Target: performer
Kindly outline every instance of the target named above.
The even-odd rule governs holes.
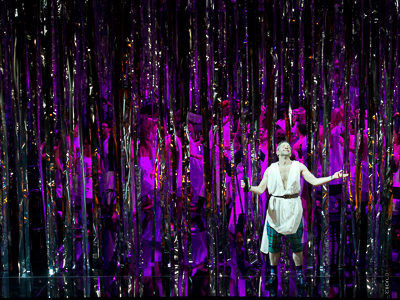
[[[317,178],[309,171],[305,165],[295,160],[290,159],[292,152],[290,144],[286,141],[283,141],[278,144],[276,151],[279,161],[270,165],[264,173],[263,178],[258,186],[251,186],[248,177],[241,181],[241,186],[246,192],[250,191],[256,194],[261,195],[267,188],[270,195],[269,203],[261,246],[261,251],[269,255],[271,268],[270,275],[267,285],[270,289],[271,296],[276,296],[278,284],[277,275],[277,266],[280,256],[280,249],[281,235],[285,235],[290,244],[290,247],[293,253],[293,259],[296,267],[297,277],[296,284],[299,290],[305,288],[305,282],[302,271],[303,251],[302,239],[303,229],[302,218],[303,210],[300,195],[301,190],[300,179],[300,173],[306,181],[315,186],[325,184],[335,179],[349,176],[341,170],[333,174],[332,176]]]

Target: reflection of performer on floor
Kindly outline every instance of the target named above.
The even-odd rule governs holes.
[[[263,193],[267,188],[270,195],[269,203],[261,246],[261,251],[269,255],[271,268],[270,275],[267,285],[270,289],[271,296],[276,296],[278,283],[277,276],[277,267],[280,256],[280,250],[281,236],[284,235],[289,242],[293,254],[293,258],[296,268],[297,278],[296,283],[299,289],[305,288],[305,281],[302,272],[303,251],[302,240],[303,227],[302,220],[303,209],[300,197],[301,190],[300,179],[300,174],[308,182],[314,186],[326,184],[335,179],[349,176],[341,170],[333,174],[332,176],[317,178],[309,171],[305,165],[297,161],[290,159],[292,150],[290,145],[287,141],[283,141],[278,144],[276,152],[279,159],[278,161],[270,165],[264,173],[262,180],[258,186],[250,186],[249,179],[241,180],[241,187],[246,191],[250,191],[259,195]]]

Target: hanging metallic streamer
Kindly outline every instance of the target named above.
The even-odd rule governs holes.
[[[130,43],[131,41],[129,60],[129,77],[131,84],[131,92],[130,96],[131,100],[132,118],[132,152],[131,154],[133,158],[131,164],[130,175],[133,180],[133,185],[131,188],[133,192],[132,199],[132,213],[130,213],[132,223],[134,224],[138,223],[136,214],[137,208],[138,196],[140,196],[140,171],[138,158],[139,156],[138,123],[139,115],[138,110],[140,101],[138,95],[138,87],[135,76],[136,75],[135,68],[136,61],[134,55],[134,48],[136,44],[135,36],[136,25],[134,15],[138,13],[138,7],[133,5],[132,4],[130,13],[132,22],[131,26],[131,30]],[[130,252],[131,250],[133,258],[132,265],[132,273],[137,274],[138,259],[139,242],[137,238],[137,227],[132,225],[131,230],[132,241]],[[139,286],[137,277],[135,275],[134,281],[130,287],[132,296],[137,296],[137,286]],[[155,163],[156,167],[158,163],[158,154]],[[154,185],[154,190],[157,191],[157,184]],[[155,172],[155,181],[157,178],[157,172]]]
[[[102,247],[103,241],[102,237],[101,210],[101,195],[100,191],[101,169],[101,161],[99,164],[99,159],[101,151],[100,127],[99,110],[99,81],[97,75],[96,69],[95,54],[96,48],[94,44],[95,36],[95,32],[93,28],[87,36],[88,44],[91,45],[87,50],[87,69],[88,101],[89,105],[88,110],[88,120],[89,134],[88,138],[90,142],[92,166],[92,180],[93,184],[92,189],[93,196],[92,201],[92,224],[87,224],[91,227],[92,233],[92,241],[89,247],[91,247],[89,255],[92,259],[91,269],[95,275],[99,274],[98,265],[99,267],[103,254]],[[100,297],[102,293],[101,281],[94,277],[92,280],[93,289],[96,296]],[[87,2],[89,13],[87,18],[86,27],[94,26],[94,13],[90,10],[90,6]]]
[[[384,111],[386,117],[384,120],[384,131],[386,135],[386,144],[387,154],[384,150],[383,169],[383,189],[381,203],[382,201],[382,218],[380,231],[381,245],[378,253],[379,257],[379,266],[378,273],[383,279],[380,286],[379,293],[379,297],[391,298],[391,289],[392,289],[390,277],[392,272],[390,265],[392,249],[392,215],[393,195],[392,191],[393,177],[393,137],[392,132],[394,108],[400,106],[394,105],[396,97],[398,105],[398,85],[396,87],[396,79],[398,83],[399,68],[397,67],[399,63],[398,55],[399,51],[399,42],[398,38],[400,32],[398,26],[400,20],[399,11],[399,3],[385,6],[390,15],[386,20],[389,25],[397,24],[397,26],[389,26],[386,34],[387,42],[389,46],[386,53],[388,57],[386,66],[387,70],[387,76],[385,79],[386,97],[384,102],[385,106]],[[396,42],[392,39],[397,36]]]
[[[177,59],[176,26],[176,20],[174,17],[176,14],[176,7],[171,1],[166,8],[167,15],[166,26],[166,38],[167,56],[166,85],[167,89],[166,93],[167,117],[167,130],[169,146],[168,144],[169,153],[167,161],[172,168],[169,174],[168,194],[169,198],[168,205],[171,209],[169,218],[170,224],[171,252],[172,256],[171,258],[170,279],[172,296],[180,296],[179,283],[181,266],[180,251],[179,246],[181,243],[181,223],[181,209],[180,209],[182,198],[181,192],[178,192],[178,187],[182,182],[178,183],[180,168],[179,147],[176,132],[174,113],[176,104],[175,88],[172,83],[176,80],[177,66]]]
[[[350,137],[349,135],[351,119],[350,114],[351,107],[350,106],[350,83],[352,83],[353,71],[351,63],[352,61],[353,50],[351,45],[352,35],[351,8],[348,2],[341,1],[340,4],[341,9],[339,13],[343,15],[344,25],[344,38],[343,42],[344,54],[344,100],[343,107],[344,115],[347,116],[344,120],[344,134],[343,139],[347,142],[343,144],[343,155],[344,159],[343,164],[343,170],[350,175],[350,163],[348,159],[349,155],[349,143]],[[346,239],[351,237],[350,232],[347,231],[347,228],[352,228],[348,224],[348,206],[352,209],[353,197],[350,184],[351,184],[350,178],[348,178],[343,181],[343,186],[341,195],[340,214],[340,227],[338,263],[339,281],[339,297],[346,297],[347,295],[345,272],[346,262],[350,259],[344,255],[349,252],[350,246]]]
[[[44,90],[44,101],[43,105],[44,121],[44,128],[48,130],[44,130],[44,152],[41,156],[45,156],[45,175],[46,181],[45,188],[42,192],[46,194],[46,238],[48,261],[49,275],[53,275],[57,269],[56,250],[55,222],[55,176],[54,172],[55,164],[55,159],[53,150],[55,130],[55,117],[56,117],[53,106],[53,102],[55,90],[54,91],[55,82],[48,78],[54,69],[56,59],[53,45],[55,40],[54,32],[49,31],[49,35],[46,37],[50,39],[50,45],[42,46],[42,51],[46,54],[46,56],[42,54],[42,65],[45,66],[44,82],[48,83],[50,90]],[[47,13],[54,18],[54,3],[46,3],[49,7],[43,7],[43,14]],[[51,63],[51,58],[53,58],[54,64]],[[53,22],[51,27],[54,27],[54,20]],[[46,20],[48,20],[49,16],[48,14]]]
[[[92,259],[92,263],[91,267],[94,272],[98,274],[98,270],[96,267],[100,265],[100,261],[102,257],[102,239],[101,234],[102,230],[102,226],[100,218],[101,214],[100,195],[100,185],[99,187],[101,165],[98,160],[100,156],[100,145],[101,141],[100,136],[100,131],[98,99],[98,94],[95,92],[99,90],[96,78],[94,58],[92,51],[94,49],[88,49],[88,97],[90,105],[88,114],[89,116],[89,135],[91,150],[92,170],[93,192],[92,207],[93,223],[88,225],[93,229],[92,242],[92,249],[90,249]],[[101,287],[97,278],[93,278],[93,288],[97,296],[101,297]],[[88,37],[92,42],[93,36]]]
[[[220,204],[222,199],[220,197],[221,185],[220,170],[217,166],[221,167],[219,160],[218,154],[221,150],[217,152],[216,149],[220,148],[220,144],[217,142],[218,118],[218,103],[215,92],[214,55],[213,32],[215,21],[214,13],[215,3],[213,0],[208,0],[205,4],[205,18],[204,16],[205,26],[204,31],[205,35],[206,45],[203,59],[206,59],[206,68],[202,74],[206,79],[207,85],[202,87],[206,89],[207,105],[211,105],[212,109],[212,149],[210,149],[210,159],[212,174],[212,189],[210,189],[210,195],[206,197],[207,203],[206,207],[207,231],[208,255],[209,281],[209,293],[211,296],[215,296],[218,290],[217,271],[217,260],[216,227],[217,223],[216,214],[216,209]],[[206,117],[203,114],[203,122]],[[202,131],[206,134],[210,131]],[[221,136],[219,131],[218,134]]]
[[[180,288],[182,296],[189,296],[192,288],[190,277],[192,273],[193,258],[191,245],[192,241],[191,235],[192,235],[191,209],[193,196],[192,192],[191,183],[190,153],[189,122],[188,114],[190,106],[190,97],[191,91],[189,90],[189,95],[184,93],[184,85],[179,85],[179,93],[186,96],[181,97],[180,103],[181,111],[181,124],[176,124],[177,127],[181,126],[181,132],[180,137],[182,145],[182,210],[181,214],[182,218],[181,225],[181,238],[182,260],[181,281]],[[178,75],[180,77],[188,71],[187,67],[189,67],[189,73],[193,73],[190,67],[190,58],[187,57],[186,65],[184,60],[179,61]],[[190,77],[183,80],[185,86],[190,86],[192,79]],[[189,14],[191,14],[190,8],[191,4],[189,2],[185,9],[189,10]],[[191,43],[189,40],[189,48]]]
[[[152,87],[151,91],[152,103],[159,103],[157,98],[160,93],[159,85],[160,67],[160,61],[161,57],[160,53],[159,30],[158,20],[155,16],[157,11],[153,9],[153,21],[151,22],[152,26],[151,32],[152,32],[151,40],[152,52],[152,75],[151,79],[152,83],[151,85]],[[156,245],[158,245],[156,234],[156,228],[160,227],[161,220],[158,220],[157,217],[161,209],[158,204],[153,206],[153,214],[152,243],[151,261],[153,265],[152,268],[153,280],[153,287],[162,285],[160,283],[161,279],[157,277],[160,274],[156,274],[156,270],[159,270],[160,262],[155,260],[156,250]],[[158,188],[158,176],[154,176],[154,199],[155,203],[159,203],[157,202],[160,197]],[[157,147],[157,151],[155,163],[155,166],[158,166],[159,156],[159,147]],[[153,7],[157,7],[154,0],[151,5]],[[154,289],[153,295],[155,295],[157,289]],[[155,173],[158,174],[157,168],[155,168]],[[161,295],[159,290],[157,293]]]
[[[111,73],[112,87],[110,101],[113,108],[111,111],[112,119],[112,126],[113,138],[111,141],[115,157],[114,172],[115,196],[115,205],[112,209],[112,213],[116,216],[116,227],[114,235],[114,255],[116,255],[116,273],[120,274],[125,266],[124,247],[125,249],[124,230],[124,218],[123,216],[124,202],[122,186],[122,176],[123,176],[121,164],[122,139],[121,134],[122,133],[121,126],[122,122],[121,117],[121,98],[123,95],[123,81],[120,79],[123,78],[123,58],[125,54],[125,40],[123,28],[123,24],[119,23],[112,23],[111,31],[111,35],[115,40],[116,48],[112,52],[111,67],[112,71]],[[124,5],[117,5],[113,4],[112,9],[113,21],[118,17],[123,16],[125,9]],[[123,281],[121,278],[117,278],[115,283],[117,288],[119,297],[124,296]]]
[[[258,22],[260,29],[259,35],[260,43],[258,46],[258,86],[259,98],[258,100],[260,105],[267,107],[267,54],[266,35],[268,31],[267,25],[265,21],[267,19],[264,1],[260,0],[258,2]],[[266,214],[266,209],[263,204],[266,202],[266,195],[257,198],[259,205],[257,208],[258,212],[258,220],[256,224],[258,232],[258,237],[261,237],[263,233],[263,227]],[[264,269],[266,267],[264,258],[260,253],[259,262],[261,265],[259,269],[259,286],[257,296],[261,297],[264,293],[265,272]],[[258,164],[256,174],[258,183],[262,178],[261,168]],[[268,129],[265,125],[264,120],[260,118],[259,129],[263,128],[265,133]],[[259,151],[260,149],[260,130],[257,130],[257,137],[256,146]],[[263,154],[268,154],[268,151]]]
[[[288,48],[289,36],[284,39],[281,39],[279,45],[279,52],[280,72],[279,74],[280,78],[279,82],[280,98],[278,107],[284,104],[285,137],[287,141],[290,141],[290,134],[291,136],[289,117],[289,101],[288,97],[290,97],[287,92],[288,86],[289,77],[287,64],[289,59]],[[281,249],[280,269],[282,296],[285,297],[289,296],[289,285],[290,265],[290,261],[288,253],[288,243],[286,237],[283,235],[283,245]],[[279,33],[283,35],[287,34],[286,30],[289,13],[288,2],[280,2],[278,6],[280,13],[280,29]]]
[[[259,251],[260,247],[260,238],[262,235],[262,223],[260,214],[261,204],[261,198],[257,195],[253,195],[252,200],[250,219],[248,232],[253,232],[250,241],[250,246],[247,259],[252,265],[254,267],[260,267],[260,255]],[[252,182],[260,182],[262,178],[260,173],[261,169],[260,162],[258,155],[260,152],[260,132],[259,115],[256,109],[260,104],[260,102],[253,87],[252,92],[253,103],[252,101],[252,109],[253,113],[252,118],[252,124],[255,124],[250,137],[251,143],[251,163]],[[260,277],[256,272],[255,279],[251,284],[251,290],[254,296],[260,295],[257,292],[258,281]],[[252,70],[253,76],[253,84],[255,81],[254,74],[258,74],[258,69],[255,65]],[[255,269],[259,271],[259,268]]]
[[[258,37],[256,28],[259,28],[258,17],[258,2],[253,3],[249,2],[247,10],[248,12],[247,19],[249,44],[248,42],[248,61],[247,65],[249,66],[248,72],[249,82],[249,108],[251,111],[251,120],[249,120],[249,138],[251,157],[250,173],[252,178],[251,182],[260,182],[260,162],[258,154],[259,152],[259,136],[260,132],[259,115],[260,110],[257,108],[260,106],[258,77],[259,75],[258,57],[259,49],[256,41]],[[247,218],[246,231],[246,243],[247,255],[245,259],[254,267],[259,266],[259,253],[260,245],[259,241],[261,224],[259,210],[259,199],[258,195],[252,195],[251,199],[248,203],[246,214]],[[258,295],[256,286],[259,286],[258,280],[259,276],[255,274],[255,279],[249,279],[247,289],[251,293],[245,293],[254,296]],[[247,158],[246,163],[249,162]]]
[[[117,98],[118,104],[116,107],[117,121],[120,125],[118,137],[121,142],[117,149],[119,149],[121,160],[116,162],[119,166],[121,185],[121,203],[119,207],[120,211],[119,220],[119,236],[118,248],[120,259],[117,263],[118,268],[122,274],[128,273],[131,263],[130,258],[131,244],[132,244],[130,235],[132,231],[130,227],[132,223],[129,222],[132,210],[131,203],[131,197],[132,195],[130,186],[131,182],[131,143],[131,134],[130,130],[132,125],[132,114],[131,99],[129,96],[129,83],[131,78],[128,76],[130,71],[129,66],[129,59],[128,52],[131,46],[130,41],[124,38],[119,40],[123,51],[121,61],[118,62],[121,67],[119,78],[122,78],[120,91]],[[121,280],[119,284],[119,295],[126,296],[132,290],[130,281]],[[131,29],[131,25],[127,28]]]
[[[26,275],[30,275],[32,271],[31,264],[30,233],[30,226],[29,222],[30,218],[29,211],[29,189],[27,169],[28,157],[27,158],[28,150],[28,129],[27,110],[28,106],[27,104],[30,99],[30,77],[28,60],[27,31],[26,26],[24,26],[25,37],[21,43],[23,47],[24,51],[23,50],[24,55],[20,63],[21,65],[20,70],[25,70],[19,74],[21,82],[19,88],[19,100],[14,102],[15,104],[19,103],[18,108],[18,118],[21,125],[19,135],[20,159],[20,187],[22,195],[22,209],[21,213],[22,221],[22,226],[21,231],[24,241],[23,245],[24,259],[26,263]],[[21,16],[26,13],[23,5],[21,8]],[[23,76],[27,76],[24,81]]]
[[[171,267],[171,246],[169,196],[168,194],[167,153],[167,145],[166,141],[167,137],[166,132],[166,120],[165,115],[166,101],[168,90],[168,68],[166,64],[167,58],[165,49],[161,49],[160,65],[159,88],[158,108],[159,114],[157,136],[158,134],[158,154],[159,152],[157,167],[159,171],[160,199],[162,220],[161,227],[161,240],[162,258],[163,264],[161,270],[163,278],[163,296],[170,296],[169,268]],[[164,36],[165,32],[163,27],[161,26],[160,36]],[[160,13],[165,7],[158,7]],[[158,172],[156,172],[156,173],[158,177]]]
[[[356,181],[355,204],[356,202],[355,227],[357,240],[356,261],[356,281],[354,289],[354,293],[361,293],[361,282],[359,276],[360,268],[361,264],[360,260],[361,250],[361,243],[364,243],[361,238],[361,230],[362,220],[361,216],[362,212],[362,167],[362,161],[364,149],[364,144],[365,114],[365,92],[366,88],[365,83],[367,55],[363,52],[364,46],[368,46],[365,30],[366,26],[365,21],[366,16],[364,8],[364,2],[360,1],[360,34],[361,40],[359,57],[360,55],[359,78],[358,82],[359,84],[359,90],[358,127],[357,149],[356,164]]]
[[[11,22],[11,41],[10,45],[11,63],[11,78],[10,82],[11,98],[10,109],[12,113],[12,117],[14,122],[21,125],[14,126],[13,153],[15,153],[16,163],[15,172],[18,207],[18,237],[19,241],[18,252],[18,268],[19,276],[25,277],[31,274],[30,254],[29,243],[29,224],[26,222],[29,220],[28,207],[27,209],[28,200],[27,195],[28,189],[26,173],[26,136],[25,132],[26,128],[25,119],[20,109],[25,101],[22,88],[23,76],[26,72],[21,72],[21,67],[23,70],[23,64],[20,60],[18,55],[20,52],[24,53],[24,42],[19,40],[17,33],[18,19],[24,13],[18,5],[13,13],[13,18]],[[25,293],[25,286],[22,288]]]
[[[360,30],[360,21],[359,17],[355,12],[359,11],[359,3],[355,2],[351,3],[351,7],[347,6],[347,10],[344,11],[352,15],[351,22],[351,37],[346,41],[346,45],[351,45],[351,56],[349,60],[351,64],[350,78],[354,90],[352,94],[349,98],[350,102],[349,106],[355,110],[357,93],[356,87],[358,80],[358,66],[360,61],[357,44],[356,42],[359,36]],[[353,255],[350,259],[355,264],[357,260],[357,253],[358,245],[357,241],[356,218],[358,214],[357,209],[357,193],[358,195],[357,186],[358,170],[356,166],[355,176],[356,180],[349,180],[346,189],[349,195],[350,213],[351,223],[349,226],[350,230],[349,237],[352,251]],[[359,285],[359,279],[356,273],[351,280],[354,287],[353,292],[353,298],[356,294],[356,290]],[[357,131],[357,124],[354,116],[352,121],[355,134]],[[351,162],[356,165],[356,161]]]
[[[375,16],[376,11],[370,6],[368,4],[367,15],[369,28],[367,29],[368,35],[368,64],[366,78],[367,122],[368,150],[368,202],[367,225],[366,267],[366,279],[367,295],[370,297],[374,297],[376,288],[373,268],[374,270],[374,254],[373,252],[375,236],[374,232],[375,208],[375,188],[374,184],[375,180],[375,161],[376,125],[376,112],[378,81],[378,76],[377,71],[378,67],[379,45],[376,45],[377,26],[379,25],[374,23],[378,20]]]
[[[9,74],[8,69],[9,69],[7,60],[0,60],[0,102],[1,124],[0,130],[1,138],[0,154],[2,183],[1,184],[1,240],[0,249],[1,261],[2,283],[2,289],[3,287],[5,297],[9,296],[9,288],[6,277],[9,275],[9,245],[8,236],[10,224],[9,223],[9,184],[10,180],[9,167],[8,140],[6,110],[6,103],[8,96],[8,78]],[[6,4],[2,2],[1,7],[0,19],[3,36],[0,46],[1,53],[8,54],[8,32],[4,28],[5,23],[8,22],[6,15],[7,10],[2,6]]]
[[[319,143],[321,142],[319,138],[319,110],[317,93],[318,79],[318,52],[316,48],[316,24],[317,22],[315,18],[316,13],[315,2],[312,0],[310,9],[311,13],[311,41],[309,41],[311,45],[311,54],[308,58],[310,59],[310,77],[305,76],[305,82],[307,79],[306,90],[306,97],[307,135],[307,165],[311,172],[315,175],[318,168],[318,159],[320,155]],[[317,280],[316,276],[317,268],[317,245],[315,225],[317,223],[316,196],[316,187],[309,190],[308,198],[311,200],[308,204],[307,237],[307,274],[310,283],[308,291],[309,296],[316,294]]]
[[[348,95],[349,82],[343,79],[346,77],[349,79],[349,73],[350,69],[345,60],[345,38],[346,30],[345,26],[350,24],[344,22],[344,16],[343,12],[344,0],[338,0],[334,2],[333,10],[334,16],[331,20],[333,28],[332,36],[333,40],[332,45],[332,54],[330,68],[328,69],[329,79],[329,87],[332,104],[332,108],[338,110],[343,111],[343,116],[348,116],[342,120],[342,126],[345,128],[342,134],[342,138],[347,141],[343,143],[343,147],[338,151],[343,151],[343,162],[342,169],[350,174],[345,158],[349,156],[348,149],[349,140],[348,133],[348,117],[350,116],[347,103]],[[337,221],[332,222],[331,239],[331,255],[332,275],[336,270],[336,265],[338,271],[339,279],[338,286],[340,295],[344,295],[344,272],[343,268],[344,252],[346,245],[346,215],[346,202],[347,196],[345,193],[346,180],[350,178],[341,181],[342,186],[339,200],[333,206],[338,206],[339,220],[339,227],[337,227]],[[331,153],[331,163],[335,156],[335,152]],[[337,126],[337,124],[333,122],[333,125]],[[333,213],[334,219],[336,213]],[[329,8],[332,10],[332,6]],[[335,145],[331,145],[333,148]]]
[[[204,137],[203,142],[204,179],[206,204],[206,223],[207,233],[208,255],[207,259],[209,271],[209,281],[207,287],[210,295],[215,295],[215,287],[213,266],[212,262],[214,257],[212,252],[214,248],[211,224],[211,220],[212,182],[212,168],[210,147],[209,132],[212,124],[209,124],[209,108],[210,94],[208,89],[209,85],[208,77],[209,75],[209,53],[208,48],[204,42],[200,42],[199,45],[199,61],[200,59],[199,70],[201,75],[199,79],[200,83],[200,106],[202,118],[202,129]],[[208,22],[208,12],[210,3],[207,0],[206,3],[198,3],[198,21],[199,33],[198,31],[199,40],[208,40],[210,32],[207,26]]]
[[[79,84],[75,85],[78,90],[79,99],[83,101],[79,101],[77,110],[79,147],[80,151],[79,159],[81,179],[81,183],[82,187],[79,192],[80,203],[81,207],[81,234],[82,232],[81,244],[83,263],[83,270],[87,275],[90,270],[89,259],[88,239],[86,201],[86,184],[87,186],[86,177],[87,177],[84,162],[84,131],[83,133],[84,125],[84,117],[86,113],[87,85],[86,62],[85,31],[84,8],[84,4],[80,3],[77,14],[78,15],[77,22],[78,29],[76,29],[77,37],[76,43],[77,45],[77,52],[76,59],[79,65],[77,68],[79,70],[77,76]],[[87,297],[87,288],[84,286],[84,296]]]
[[[224,166],[224,155],[226,142],[223,132],[223,122],[222,103],[224,95],[224,83],[227,82],[223,79],[225,72],[225,66],[223,60],[223,45],[222,41],[224,40],[222,32],[224,28],[223,19],[224,6],[222,2],[218,0],[213,4],[215,5],[213,13],[214,19],[213,25],[214,27],[212,31],[214,60],[213,65],[214,76],[213,87],[213,101],[216,108],[217,126],[217,136],[218,140],[216,142],[218,156],[215,158],[219,166]],[[221,167],[215,171],[219,172],[220,186],[220,190],[217,196],[220,200],[215,207],[214,211],[217,214],[215,235],[216,253],[216,294],[220,296],[226,295],[226,290],[224,264],[225,261],[223,248],[224,235],[223,235],[226,217],[225,216],[226,209],[227,187],[226,177],[224,167]]]
[[[73,198],[73,178],[75,162],[76,150],[73,142],[74,140],[73,134],[75,126],[74,119],[75,114],[74,109],[74,96],[73,69],[72,70],[73,63],[68,57],[64,66],[64,91],[65,105],[61,105],[61,113],[66,123],[61,122],[61,127],[63,138],[62,142],[63,148],[67,150],[63,156],[63,166],[66,166],[63,170],[63,201],[64,205],[63,214],[63,261],[62,265],[64,270],[70,270],[72,267],[72,261],[74,238],[74,220],[73,215],[74,211]],[[66,48],[64,53],[70,54],[74,50]],[[68,106],[68,110],[64,108]]]
[[[124,232],[126,244],[125,252],[126,260],[126,269],[129,273],[134,274],[135,270],[134,266],[136,262],[135,255],[136,248],[135,233],[135,205],[136,201],[135,196],[135,186],[133,186],[135,173],[135,155],[136,145],[138,148],[137,137],[137,86],[135,78],[135,70],[134,66],[136,61],[133,54],[133,50],[135,45],[135,28],[136,30],[135,18],[136,8],[132,2],[129,7],[129,18],[133,21],[129,24],[130,34],[128,41],[128,52],[127,54],[124,78],[125,79],[124,86],[129,89],[124,97],[123,113],[124,119],[123,136],[125,140],[124,153],[125,164],[122,164],[121,167],[124,171],[125,182],[124,191],[124,200],[126,207],[124,208],[125,220],[124,225],[125,232]],[[136,283],[134,278],[128,278],[127,296],[134,296],[136,293]]]
[[[241,97],[240,95],[241,91],[240,87],[241,79],[241,74],[239,71],[240,64],[239,63],[239,36],[238,15],[238,11],[237,2],[232,3],[233,7],[231,27],[232,36],[232,44],[234,51],[232,51],[232,95],[230,103],[230,120],[234,120],[234,111],[237,102],[240,102]],[[232,206],[231,210],[235,212],[237,211],[236,206],[236,193],[240,198],[240,187],[236,184],[232,184]],[[237,174],[234,157],[234,149],[232,144],[231,149],[231,170],[234,170],[231,174],[231,181],[232,183],[236,182]],[[234,287],[233,295],[238,295],[239,289],[238,278],[239,272],[238,268],[235,268],[234,279],[236,283]],[[231,264],[233,264],[232,259],[238,255],[236,247],[235,246],[234,253],[230,259]],[[231,133],[230,137],[232,141],[234,137],[233,128],[233,124],[231,124],[230,129]],[[235,230],[235,237],[237,234],[236,225],[237,223],[236,218],[234,218]]]
[[[198,91],[195,87],[198,87],[197,75],[198,69],[196,62],[197,48],[197,41],[196,37],[197,33],[197,27],[195,24],[197,20],[194,0],[189,0],[188,3],[187,8],[190,15],[189,20],[189,66],[189,81],[188,85],[189,93],[186,104],[190,107],[185,112],[192,111],[198,113],[199,102]],[[188,266],[188,274],[192,275],[192,267],[194,259],[193,256],[192,237],[192,233],[191,210],[190,210],[193,197],[192,193],[189,191],[186,204],[187,206],[187,212],[186,216],[187,224],[186,223],[187,230],[185,231],[186,235],[186,260],[185,262]],[[187,158],[189,162],[185,170],[186,174],[186,182],[192,183],[190,164],[190,146],[189,148]],[[192,280],[189,278],[187,286],[187,295],[191,295],[192,284]],[[184,131],[189,139],[189,132]]]
[[[321,42],[320,49],[321,53],[320,62],[320,98],[322,98],[323,104],[323,148],[322,152],[323,164],[323,172],[324,176],[329,176],[330,148],[330,128],[331,104],[331,99],[328,98],[327,93],[326,71],[327,59],[325,55],[326,50],[325,47],[325,37],[327,34],[327,21],[326,8],[323,4],[322,11],[322,19]],[[329,220],[329,185],[322,185],[322,212],[321,239],[321,258],[320,256],[321,264],[320,268],[321,280],[321,295],[324,297],[328,297],[330,283],[329,279],[330,273],[330,243]]]

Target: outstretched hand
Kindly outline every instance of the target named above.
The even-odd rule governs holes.
[[[339,170],[341,171],[338,171],[335,173],[334,174],[332,177],[332,179],[344,178],[350,175],[346,173],[345,174],[343,170]]]

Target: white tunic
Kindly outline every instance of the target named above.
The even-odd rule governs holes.
[[[300,163],[297,161],[292,161],[289,172],[287,182],[287,187],[285,190],[277,162],[272,164],[266,170],[268,178],[267,186],[270,196],[267,214],[265,222],[261,246],[261,251],[268,254],[268,244],[267,221],[271,227],[279,233],[285,235],[295,234],[301,222],[303,212],[302,203],[300,197],[287,199],[283,198],[275,197],[300,193]]]

